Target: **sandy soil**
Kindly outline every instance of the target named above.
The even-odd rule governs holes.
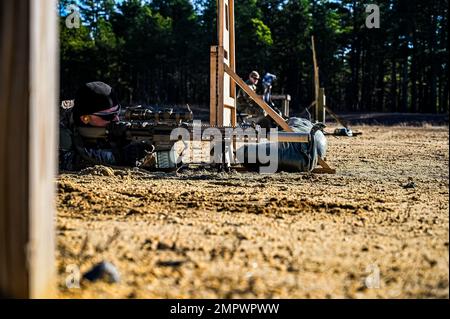
[[[352,128],[364,131],[362,136],[351,138],[329,137],[328,162],[339,170],[336,175],[292,174],[260,175],[252,173],[219,174],[203,171],[180,174],[147,173],[99,168],[76,174],[61,174],[58,180],[57,256],[59,296],[63,298],[282,298],[422,298],[449,297],[449,127],[399,127],[365,126]],[[83,272],[102,259],[113,263],[121,273],[121,283],[81,281],[81,288],[66,288],[66,280],[71,279],[69,270],[75,265]]]

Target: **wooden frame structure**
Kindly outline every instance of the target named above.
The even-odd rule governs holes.
[[[14,298],[44,298],[52,296],[56,287],[54,254],[55,250],[54,210],[56,165],[57,100],[58,82],[57,47],[58,29],[56,7],[56,0],[1,0],[0,5],[0,37],[2,42],[0,53],[0,136],[0,296]]]
[[[294,133],[293,129],[289,126],[283,118],[276,112],[239,77],[236,73],[234,18],[234,0],[217,0],[217,20],[218,46],[211,46],[210,65],[210,126],[236,126],[236,84],[260,107],[287,133]],[[319,158],[318,163],[322,168],[317,168],[312,172],[325,173],[336,173],[335,169],[331,168],[323,159]],[[304,137],[293,135],[289,140],[293,142],[305,142]],[[317,73],[317,84],[318,82],[318,69],[315,61],[315,69]],[[320,89],[317,94],[319,95]]]

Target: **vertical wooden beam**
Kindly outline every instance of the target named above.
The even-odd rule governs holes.
[[[229,14],[230,18],[229,29],[230,36],[229,34],[230,43],[229,47],[230,55],[230,68],[235,71],[236,69],[235,48],[235,26],[234,5],[234,0],[229,0]],[[230,96],[234,98],[236,98],[236,85],[234,81],[231,81],[231,92]]]
[[[235,25],[234,4],[234,0],[229,0],[230,22],[229,33],[230,31],[230,68],[234,71],[236,71],[235,44]],[[237,121],[236,102],[232,110],[231,117],[231,123],[233,127],[237,125]],[[230,96],[234,99],[236,99],[236,83],[230,79]]]
[[[217,27],[218,41],[218,45],[219,47],[223,47],[224,43],[224,35],[223,31],[224,27],[224,12],[223,14],[224,6],[224,0],[217,0]]]
[[[316,52],[315,47],[315,43],[314,36],[311,36],[312,46],[313,59],[314,75],[314,81],[315,93],[315,97],[316,101],[317,101],[319,93],[320,84],[319,79],[319,70],[317,62]]]
[[[224,61],[224,50],[223,46],[218,46],[217,51],[217,57],[218,61],[217,68],[217,108],[216,115],[217,121],[216,125],[218,125],[222,126],[224,122]]]
[[[28,297],[29,288],[26,251],[28,231],[28,191],[27,187],[28,175],[28,139],[29,129],[28,124],[29,110],[28,106],[29,100],[28,84],[29,74],[29,3],[22,1],[7,0],[0,2],[0,38],[2,42],[0,49],[0,119],[0,294],[5,297],[13,296],[20,297]]]
[[[313,57],[314,77],[315,99],[315,106],[314,119],[317,121],[319,115],[318,112],[317,106],[319,102],[319,93],[320,87],[319,74],[319,70],[317,62],[314,36],[311,36],[312,49]]]
[[[325,92],[324,88],[320,88],[319,91],[319,95],[318,102],[316,106],[316,111],[317,115],[316,120],[325,124],[325,111],[326,99]]]
[[[217,0],[217,29],[218,45],[211,49],[210,62],[210,76],[211,80],[210,87],[210,125],[228,125],[235,126],[237,121],[235,100],[236,94],[236,85],[224,71],[223,64],[226,63],[231,69],[235,70],[234,15],[234,0]]]
[[[54,178],[56,174],[56,113],[58,109],[57,96],[57,63],[58,59],[57,46],[57,7],[56,0],[22,0],[1,0],[0,5],[0,36],[2,43],[0,50],[0,135],[0,295],[5,297],[28,298],[43,298],[52,296],[55,287],[54,250]]]
[[[290,112],[289,107],[290,102],[291,98],[291,97],[288,93],[283,101],[283,114],[285,117],[289,117]]]
[[[218,77],[217,70],[218,57],[217,56],[218,46],[211,46],[210,53],[210,125],[217,125],[217,81]]]
[[[31,44],[30,105],[30,154],[29,158],[30,168],[29,175],[30,225],[29,258],[31,282],[30,297],[42,297],[52,295],[55,285],[54,253],[55,249],[55,235],[54,222],[55,180],[57,168],[57,134],[58,128],[57,113],[59,109],[58,97],[59,87],[59,57],[58,42],[59,32],[56,0],[30,0],[32,9],[31,22],[32,37]]]

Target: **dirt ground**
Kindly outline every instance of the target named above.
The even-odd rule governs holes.
[[[259,175],[254,173],[221,174],[204,171],[182,173],[148,173],[102,168],[90,169],[78,174],[61,174],[57,182],[57,257],[59,297],[70,298],[449,298],[449,128],[425,125],[421,127],[393,126],[361,126],[352,128],[363,131],[364,135],[352,138],[329,137],[328,163],[337,168],[336,175],[292,174]],[[76,266],[83,273],[98,261],[110,261],[122,275],[119,283],[81,281],[81,288],[67,288],[66,282],[76,277]]]

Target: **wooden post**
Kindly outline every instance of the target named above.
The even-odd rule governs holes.
[[[283,100],[283,111],[282,109],[283,114],[285,117],[289,117],[290,109],[289,111],[290,95],[288,95],[287,94],[286,99]]]
[[[217,72],[217,68],[218,58],[217,56],[218,46],[211,46],[210,53],[210,125],[217,125],[218,98],[217,95],[218,94],[217,87],[218,76]]]
[[[235,71],[235,56],[234,11],[234,0],[217,0],[217,16],[218,46],[211,47],[210,68],[210,77],[211,81],[210,88],[210,124],[220,126],[227,125],[236,126],[236,88],[234,82],[230,79],[229,75],[224,72],[223,63]]]
[[[318,102],[316,105],[316,113],[317,115],[316,120],[325,124],[325,111],[326,99],[325,92],[324,88],[320,88],[319,91],[319,95]]]
[[[311,36],[312,48],[313,57],[314,77],[314,86],[315,92],[314,90],[315,96],[315,107],[314,118],[317,122],[319,117],[317,105],[319,104],[319,94],[320,88],[319,73],[319,69],[317,61],[315,46],[314,36]]]
[[[54,202],[55,196],[54,187],[56,171],[56,134],[57,128],[56,113],[58,109],[57,96],[57,63],[58,59],[57,44],[58,30],[56,5],[56,0],[1,0],[0,5],[0,36],[2,43],[0,50],[0,135],[0,295],[4,297],[23,298],[43,298],[52,296],[55,288],[54,246]]]
[[[216,125],[217,119],[216,120],[217,98],[217,69],[216,71],[217,65],[217,46],[211,46],[210,51],[210,125]]]
[[[217,57],[218,61],[217,68],[217,108],[216,115],[217,121],[216,125],[223,126],[224,124],[224,81],[225,83],[224,74],[223,62],[224,58],[224,48],[221,46],[217,46]]]
[[[229,49],[230,53],[230,69],[236,70],[235,46],[235,25],[234,4],[234,0],[228,0],[229,4],[229,10],[230,22],[229,31],[230,35],[229,39],[230,47]],[[230,79],[230,97],[233,99],[234,103],[232,110],[231,117],[231,123],[233,127],[237,125],[237,118],[236,101],[235,103],[236,95],[236,86],[235,82]]]

